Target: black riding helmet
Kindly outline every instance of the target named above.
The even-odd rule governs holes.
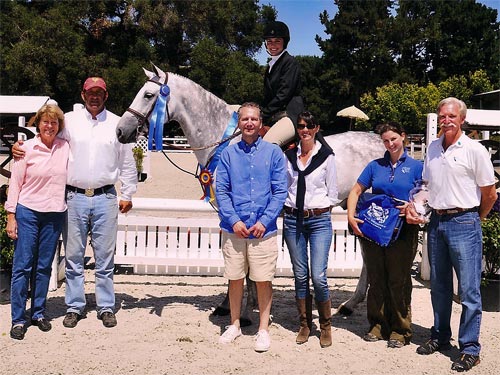
[[[284,38],[284,48],[287,48],[288,43],[290,40],[290,34],[289,29],[286,24],[280,21],[273,21],[266,25],[264,29],[264,39],[271,38]]]

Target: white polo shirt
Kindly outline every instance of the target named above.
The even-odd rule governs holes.
[[[444,135],[430,144],[424,162],[423,179],[429,181],[429,205],[435,209],[443,209],[462,208],[467,209],[479,206],[481,199],[480,187],[489,186],[495,184],[494,172],[489,153],[483,145],[462,134],[458,141],[445,151],[442,145]]]

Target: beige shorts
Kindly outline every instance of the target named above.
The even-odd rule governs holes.
[[[244,279],[249,270],[249,275],[250,279],[257,282],[272,281],[275,274],[278,254],[277,237],[276,233],[269,236],[263,239],[251,239],[239,238],[234,234],[222,231],[222,250],[225,264],[224,277],[230,280],[235,280]]]
[[[274,143],[281,147],[285,145],[289,142],[293,140],[295,136],[295,128],[292,121],[289,117],[283,117],[272,126],[264,136],[263,139],[271,143]]]

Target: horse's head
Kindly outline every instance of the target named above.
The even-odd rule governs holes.
[[[122,143],[127,143],[136,142],[139,135],[148,135],[149,127],[149,118],[159,94],[161,86],[166,83],[168,78],[166,73],[157,67],[153,65],[154,73],[143,68],[145,73],[148,78],[146,82],[136,95],[131,105],[122,116],[118,124],[116,132],[118,140]]]

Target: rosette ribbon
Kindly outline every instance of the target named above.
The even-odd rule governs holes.
[[[234,112],[225,131],[221,139],[228,139],[225,141],[220,143],[215,150],[215,152],[209,161],[208,165],[205,167],[201,167],[201,172],[199,176],[199,180],[202,186],[204,194],[202,199],[208,202],[212,202],[215,200],[215,196],[213,186],[213,176],[218,164],[220,157],[220,155],[224,148],[226,148],[230,141],[228,137],[233,134],[237,126],[238,120],[238,116],[236,112]]]

